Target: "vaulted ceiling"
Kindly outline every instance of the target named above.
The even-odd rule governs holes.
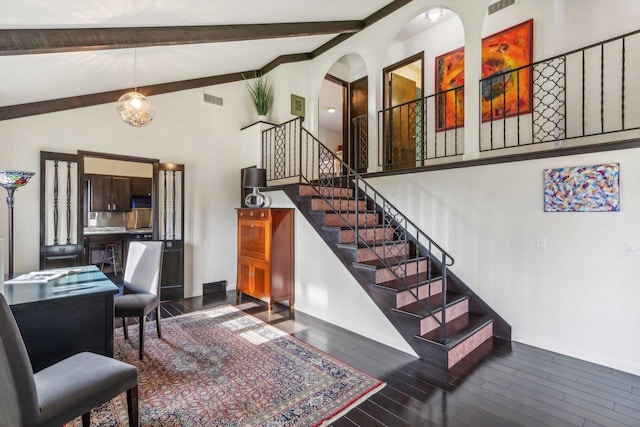
[[[112,102],[135,85],[143,94],[152,95],[238,80],[255,70],[268,71],[282,63],[311,59],[402,6],[411,0],[334,0],[312,1],[290,0],[187,0],[178,2],[162,0],[111,0],[107,2],[95,0],[0,0],[0,120],[59,110]]]

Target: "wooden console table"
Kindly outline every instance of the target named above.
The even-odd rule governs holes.
[[[114,295],[118,293],[118,288],[95,266],[84,266],[81,271],[43,283],[5,283],[0,289],[8,301],[24,340],[35,373],[36,372],[74,354],[84,351],[89,351],[113,357]]]
[[[270,311],[273,304],[277,302],[288,300],[289,308],[293,311],[295,298],[294,291],[294,209],[284,208],[264,208],[262,209],[238,209],[238,267],[236,293],[238,304],[242,293],[267,302]]]

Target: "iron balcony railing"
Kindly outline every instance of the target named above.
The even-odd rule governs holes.
[[[382,110],[378,112],[378,128],[379,132],[378,143],[379,165],[387,169],[404,169],[422,166],[426,160],[460,155],[464,153],[464,134],[463,130],[464,116],[463,104],[464,98],[464,86],[456,88],[434,94]]]
[[[375,255],[380,265],[390,271],[398,284],[398,288],[409,292],[422,309],[424,316],[432,316],[440,326],[442,343],[446,342],[446,310],[447,270],[455,260],[440,246],[394,206],[345,162],[340,159],[302,126],[302,119],[295,119],[263,132],[263,163],[270,181],[292,178],[297,172],[298,182],[312,186],[345,223],[340,230],[353,233],[353,244],[369,248]],[[291,156],[282,156],[287,150],[298,153],[295,167],[284,166],[283,159],[294,160]],[[442,300],[437,307],[432,306],[432,294],[441,292]],[[353,191],[353,197],[347,197],[347,191]],[[438,287],[437,281],[441,281],[441,288]],[[417,268],[417,264],[422,264],[423,268]]]
[[[514,147],[618,133],[640,129],[640,81],[636,78],[640,73],[640,30],[629,33],[524,66],[499,73],[481,80],[478,87],[480,96],[479,139],[479,151],[484,152]],[[459,87],[401,104],[378,112],[378,150],[379,165],[386,169],[407,169],[421,166],[427,160],[464,154],[464,87]]]
[[[640,30],[485,78],[480,83],[481,113],[480,138],[480,151],[486,151],[547,142],[553,142],[640,129],[640,86],[636,77],[640,72]]]
[[[343,158],[348,164],[353,165],[353,168],[360,173],[366,172],[368,168],[368,158],[369,154],[368,143],[368,125],[369,123],[367,114],[363,114],[352,119],[352,141],[354,141],[353,145],[352,152],[349,152],[348,158]]]

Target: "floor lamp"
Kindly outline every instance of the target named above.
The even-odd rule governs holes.
[[[8,272],[11,278],[13,272],[13,223],[14,191],[18,188],[27,184],[29,180],[35,173],[34,172],[30,172],[11,170],[0,170],[0,186],[4,187],[7,191],[8,219],[9,235],[8,239],[9,261],[9,268]],[[0,262],[4,262],[2,259]]]

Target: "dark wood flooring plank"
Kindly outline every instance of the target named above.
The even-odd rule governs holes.
[[[420,425],[419,418],[426,418],[423,423],[429,421],[433,424],[447,426],[447,419],[451,419],[462,408],[448,402],[447,396],[447,392],[443,391],[433,395],[427,401],[423,402],[410,397],[391,386],[386,386],[378,395],[374,396],[380,406],[393,408],[395,413],[406,421],[413,425]]]
[[[471,408],[466,408],[455,416],[454,420],[463,422],[470,426],[512,427],[523,427],[523,424],[521,424],[516,421],[510,419],[506,419],[484,409],[479,407],[469,407]]]
[[[389,389],[396,390],[392,387],[388,386],[380,392],[371,397],[369,400],[386,409],[397,416],[405,422],[413,426],[420,425],[427,421],[428,419],[417,411],[415,411],[408,407],[392,399],[387,395],[382,393],[384,390]]]
[[[378,405],[374,402],[369,399],[359,405],[358,404],[358,408],[369,415],[385,425],[389,426],[406,427],[411,427],[411,425],[402,419],[386,409]]]
[[[506,419],[510,419],[526,426],[551,425],[568,425],[566,423],[541,410],[534,406],[515,399],[513,396],[506,396],[487,387],[488,383],[484,382],[482,387],[466,384],[459,389],[468,393],[467,397],[462,396],[473,404],[483,407],[484,409],[492,412],[497,415]],[[460,391],[458,390],[452,394],[457,397]]]
[[[561,408],[554,406],[554,401],[547,402],[519,393],[512,389],[506,389],[501,386],[494,384],[490,381],[485,381],[481,387],[502,396],[506,400],[510,400],[529,407],[522,411],[537,420],[555,427],[566,426],[581,426],[584,422],[584,418],[572,414]]]
[[[331,427],[353,427],[358,425],[356,424],[351,421],[346,417],[343,416],[329,425],[333,426]]]
[[[597,401],[597,399],[601,399],[623,404],[630,407],[636,404],[640,403],[640,396],[623,392],[615,388],[608,388],[604,385],[597,387],[593,387],[584,383],[567,381],[563,378],[553,376],[549,378],[554,383],[562,384],[575,389],[576,393],[567,393],[571,396],[575,396],[588,401]]]
[[[629,408],[623,405],[616,404],[614,411],[617,412],[624,414],[636,420],[636,425],[640,426],[640,410],[636,409]]]
[[[585,419],[589,419],[607,425],[613,421],[622,425],[633,426],[640,425],[640,420],[637,418],[630,417],[622,413],[603,408],[590,402],[570,396],[565,397],[565,401],[581,408],[585,409],[583,416]]]
[[[385,426],[386,425],[376,420],[372,417],[366,413],[359,409],[357,406],[344,416],[349,420],[358,426],[367,427]]]

